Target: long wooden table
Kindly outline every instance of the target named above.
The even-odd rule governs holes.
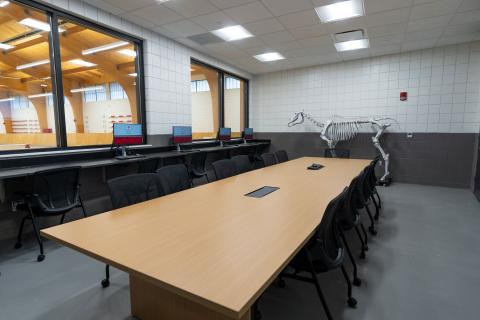
[[[223,320],[234,319],[250,320],[250,307],[312,235],[322,218],[324,211],[330,200],[339,194],[361,170],[369,164],[368,160],[312,158],[302,158],[257,170],[171,195],[44,230],[42,235],[129,273],[132,310],[132,314],[141,319]],[[272,186],[281,188],[263,198],[251,198],[243,195],[264,186]],[[318,171],[306,170],[311,163],[320,163],[326,167]]]

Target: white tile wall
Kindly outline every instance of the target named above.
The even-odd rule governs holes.
[[[399,122],[399,126],[393,126],[390,131],[405,132],[478,132],[480,123],[480,41],[465,44],[411,52],[319,66],[284,71],[257,76],[252,82],[253,100],[251,104],[251,125],[259,132],[319,131],[310,124],[288,128],[287,124],[294,112],[304,110],[312,115],[318,120],[325,120],[334,115],[361,117],[393,117]],[[402,91],[408,91],[408,101],[401,102],[398,95]]]
[[[170,134],[172,125],[191,125],[190,59],[191,57],[249,79],[251,75],[206,55],[188,48],[183,45],[154,32],[134,24],[126,20],[78,0],[45,0],[50,4],[83,16],[107,26],[133,35],[145,39],[144,44],[145,78],[146,96],[147,128],[148,135],[163,134]]]

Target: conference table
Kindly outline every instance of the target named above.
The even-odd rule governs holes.
[[[334,159],[305,157],[239,175],[138,204],[97,215],[59,226],[42,230],[43,236],[120,269],[130,275],[130,294],[132,315],[140,319],[197,320],[229,320],[234,319],[251,320],[250,308],[313,234],[320,221],[329,202],[335,197],[369,164],[370,160]],[[265,186],[280,188],[262,198],[249,197],[244,195]],[[306,170],[313,162],[325,166],[319,170]]]

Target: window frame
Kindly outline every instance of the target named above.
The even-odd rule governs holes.
[[[126,32],[119,31],[100,23],[60,8],[42,3],[32,0],[9,0],[13,3],[39,10],[47,16],[47,20],[51,27],[48,37],[49,47],[49,55],[51,74],[54,112],[56,127],[56,141],[57,147],[37,149],[5,150],[0,151],[0,155],[9,154],[37,153],[67,150],[76,150],[111,147],[111,144],[103,145],[68,146],[65,114],[64,105],[63,84],[58,26],[59,19],[65,19],[77,24],[82,25],[93,30],[130,42],[134,45],[137,53],[135,64],[137,74],[136,81],[136,94],[138,118],[142,126],[144,144],[147,140],[146,108],[145,103],[146,98],[145,89],[143,40]]]
[[[192,57],[190,64],[194,64],[198,65],[215,70],[218,74],[219,96],[219,106],[218,104],[219,112],[218,111],[219,119],[219,126],[224,128],[225,124],[225,97],[224,93],[225,87],[225,77],[230,76],[236,78],[244,82],[245,89],[244,90],[244,100],[245,104],[244,109],[244,122],[245,128],[249,128],[249,104],[250,100],[249,91],[250,80],[244,77],[238,75],[229,71],[223,69],[201,61],[196,59]],[[212,141],[212,139],[195,139],[192,141]],[[233,138],[236,139],[241,139],[239,138]]]

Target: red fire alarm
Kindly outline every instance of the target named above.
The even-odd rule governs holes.
[[[407,92],[400,92],[400,101],[406,101],[408,97],[408,96]]]

